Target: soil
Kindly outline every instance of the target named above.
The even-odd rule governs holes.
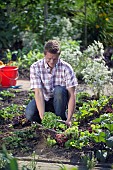
[[[20,147],[19,148],[19,144],[12,149],[11,145],[13,144],[11,143],[6,148],[12,152],[14,156],[27,156],[31,155],[34,150],[37,155],[38,155],[48,159],[66,159],[71,161],[69,162],[76,163],[80,161],[81,152],[82,154],[83,150],[85,152],[94,151],[99,149],[103,146],[100,143],[99,145],[93,144],[92,146],[83,148],[82,151],[73,148],[67,149],[63,147],[64,146],[59,144],[52,147],[48,146],[46,142],[46,138],[49,134],[53,137],[56,135],[55,132],[47,129],[43,129],[42,125],[38,124],[37,125],[34,132],[31,127],[32,125],[36,125],[32,123],[28,121],[27,121],[24,114],[25,110],[24,110],[22,115],[18,116],[15,116],[11,121],[10,119],[5,121],[0,120],[0,133],[1,131],[0,135],[0,146],[2,146],[4,137],[7,137],[12,136],[12,132],[22,132],[21,136],[23,134],[25,134],[23,132],[27,131],[28,135],[26,139],[26,136],[23,141],[20,143]],[[26,106],[26,103],[28,103],[29,96],[29,92],[28,91],[24,91],[12,89],[9,90],[14,93],[16,97],[9,97],[5,99],[0,101],[0,110],[1,110],[6,107],[13,105],[11,104],[16,104],[21,106],[24,105]],[[95,118],[99,116],[95,114],[94,117],[90,117],[89,120],[84,120],[81,124],[81,129],[85,129],[88,128],[88,122],[92,120],[95,116]],[[102,114],[109,110],[110,108],[113,114],[112,103],[113,105],[113,99],[111,99],[109,103],[103,109],[100,114]],[[109,163],[113,162],[113,157],[111,154],[107,161]],[[14,126],[10,127],[11,123]],[[29,135],[33,134],[34,134],[33,137]],[[22,147],[23,145],[23,149],[21,149]]]

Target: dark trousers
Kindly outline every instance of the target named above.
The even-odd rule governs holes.
[[[63,119],[61,120],[66,120],[66,111],[68,103],[68,92],[66,88],[62,86],[56,86],[54,90],[53,99],[52,97],[49,101],[45,101],[45,112],[52,112],[56,114],[56,115],[61,117]],[[25,114],[27,119],[30,121],[35,121],[40,123],[41,121],[38,110],[36,104],[35,99],[34,99],[30,101],[26,108]]]

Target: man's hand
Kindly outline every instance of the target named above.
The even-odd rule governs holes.
[[[71,127],[72,123],[71,120],[66,120],[65,123],[68,127]]]
[[[40,119],[42,120],[44,116],[45,115],[40,115]]]

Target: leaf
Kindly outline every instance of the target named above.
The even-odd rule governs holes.
[[[19,170],[18,167],[17,161],[16,158],[12,158],[10,161],[10,169],[13,170]]]
[[[87,111],[92,112],[98,112],[98,109],[96,108],[89,108],[89,110]]]
[[[113,136],[112,136],[106,140],[106,143],[108,147],[112,148],[113,146]]]
[[[113,124],[105,124],[105,127],[110,130],[111,133],[113,130]]]
[[[101,122],[101,118],[97,118],[92,121],[94,123],[100,123]]]
[[[98,132],[100,133],[95,133],[93,137],[96,142],[104,142],[105,144],[105,139],[106,135],[105,132]]]
[[[107,151],[103,150],[98,150],[96,153],[96,155],[97,159],[101,162],[105,162],[108,154]]]

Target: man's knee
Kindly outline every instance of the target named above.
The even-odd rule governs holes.
[[[33,116],[34,116],[37,108],[36,107],[36,103],[34,99],[31,101],[30,102],[27,106],[25,111],[25,115],[28,120],[32,121],[33,120]]]
[[[68,94],[67,89],[63,86],[59,86],[59,85],[55,87],[54,93],[54,97],[64,98],[63,97],[65,96],[66,98]]]
[[[59,86],[59,85],[55,87],[54,94],[61,94],[65,93],[66,89],[64,86]]]
[[[29,106],[27,106],[25,111],[25,115],[27,120],[32,121],[33,113]]]

